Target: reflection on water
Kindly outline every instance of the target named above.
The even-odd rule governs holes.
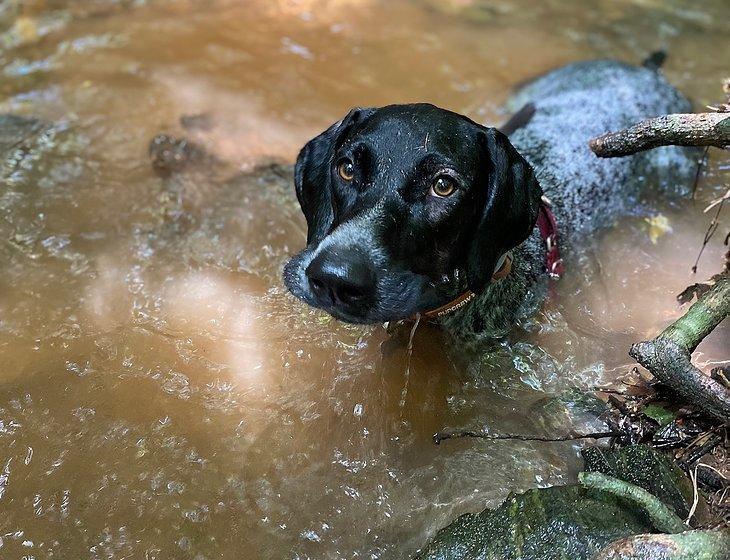
[[[352,107],[425,99],[492,124],[502,119],[500,104],[513,84],[554,66],[580,58],[610,56],[636,61],[658,46],[670,46],[667,75],[701,104],[716,100],[726,67],[707,51],[727,52],[728,30],[721,3],[597,2],[568,6],[561,2],[381,2],[376,0],[95,2],[40,0],[0,6],[0,111],[39,118],[0,166],[0,267],[0,556],[47,558],[406,558],[455,515],[498,503],[508,491],[569,480],[578,466],[576,445],[454,441],[435,447],[429,438],[439,428],[486,425],[495,430],[528,433],[560,430],[587,420],[562,403],[567,390],[611,383],[629,371],[628,343],[656,332],[680,312],[672,297],[694,278],[688,273],[709,219],[700,210],[720,192],[729,161],[715,156],[694,203],[657,201],[586,245],[585,270],[576,266],[558,286],[558,294],[525,334],[479,358],[466,360],[431,326],[418,327],[408,368],[404,341],[380,329],[342,325],[288,297],[278,276],[285,258],[304,242],[304,223],[293,196],[289,169],[274,165],[246,174],[263,161],[291,161],[304,140]],[[162,131],[190,137],[214,155],[181,175],[163,179],[152,172],[146,152],[150,138]],[[709,367],[727,352],[727,327],[703,344],[701,360]],[[722,249],[718,238],[705,251],[698,275],[701,280],[717,270]]]

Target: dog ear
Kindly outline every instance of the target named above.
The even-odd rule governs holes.
[[[341,120],[308,142],[300,152],[296,161],[294,178],[297,198],[307,221],[308,230],[307,244],[321,241],[330,230],[334,219],[331,188],[333,157],[342,137],[346,131],[372,113],[374,109],[354,108]]]
[[[477,224],[467,256],[467,277],[469,289],[477,293],[483,291],[490,281],[498,261],[505,253],[519,245],[529,236],[535,225],[537,219],[542,190],[535,177],[532,167],[517,151],[505,135],[494,128],[485,128],[480,133],[480,140],[488,163],[485,183],[479,194],[481,207],[476,216]]]

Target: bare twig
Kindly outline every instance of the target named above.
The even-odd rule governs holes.
[[[710,203],[703,211],[705,213],[712,209],[715,206],[723,204],[725,201],[730,199],[730,188],[724,195],[717,198]]]
[[[709,146],[724,148],[730,145],[730,113],[719,113],[678,114],[666,115],[648,119],[623,130],[608,133],[589,141],[589,147],[599,157],[621,157],[657,147],[669,145],[686,146]]]
[[[689,473],[693,488],[693,500],[691,508],[685,521],[686,524],[689,525],[690,521],[694,515],[699,502],[699,493],[697,483],[697,471],[698,467],[696,465],[695,468]]]
[[[709,146],[706,146],[703,152],[702,157],[698,160],[696,172],[693,184],[692,194],[691,198],[694,200],[699,182],[700,175],[703,168],[706,162],[709,151]]]
[[[462,430],[436,432],[433,437],[433,441],[438,446],[443,440],[467,437],[478,438],[490,440],[511,440],[545,442],[561,442],[578,440],[583,439],[600,439],[614,437],[622,437],[624,433],[617,431],[600,432],[580,434],[582,433],[571,433],[560,436],[539,436],[519,434],[501,433],[492,433],[485,431]]]
[[[719,222],[718,220],[723,208],[724,202],[728,199],[727,194],[712,203],[703,211],[706,212],[713,208],[716,204],[717,210],[707,229],[704,236],[702,245],[692,268],[692,272],[696,273],[700,259],[705,249],[712,237],[713,237],[719,226]]]
[[[711,451],[718,445],[722,443],[725,438],[724,433],[718,433],[722,428],[721,424],[706,432],[702,433],[677,454],[675,458],[679,466],[688,471],[695,462]]]

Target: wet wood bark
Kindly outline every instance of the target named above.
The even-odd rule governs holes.
[[[721,384],[706,375],[692,364],[691,355],[703,339],[721,322],[730,314],[730,277],[724,276],[717,281],[688,311],[653,340],[641,342],[632,345],[629,354],[652,373],[656,378],[666,384],[687,400],[723,422],[730,421],[730,391]]]
[[[665,115],[643,121],[623,130],[608,133],[589,141],[589,147],[599,157],[607,158],[624,156],[661,146],[673,145],[682,146],[711,146],[721,148],[730,146],[730,113],[718,112],[714,113],[682,114]]]
[[[669,507],[656,497],[644,489],[628,482],[599,472],[582,472],[578,476],[580,482],[586,487],[605,491],[632,502],[646,513],[657,530],[666,533],[680,533],[686,531],[688,527]]]
[[[727,560],[730,547],[730,530],[700,530],[668,535],[662,534],[644,534],[625,538],[613,543],[598,553],[594,560]]]

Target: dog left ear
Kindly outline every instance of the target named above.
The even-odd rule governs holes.
[[[535,177],[532,167],[517,151],[505,135],[494,128],[485,128],[480,133],[480,141],[488,163],[487,178],[479,195],[481,209],[477,214],[477,224],[467,256],[467,277],[469,289],[477,293],[483,291],[490,282],[499,259],[506,253],[526,240],[534,228],[537,219],[542,190]]]
[[[334,219],[331,196],[331,174],[332,158],[343,134],[372,114],[375,109],[363,108],[354,108],[342,119],[308,142],[299,153],[295,166],[295,188],[297,197],[308,224],[307,244],[321,241],[331,228]]]

